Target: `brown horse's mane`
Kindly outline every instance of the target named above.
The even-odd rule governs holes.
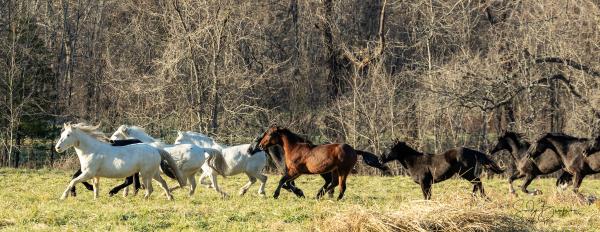
[[[279,129],[277,130],[278,132],[283,134],[286,135],[286,136],[291,143],[305,143],[309,144],[309,146],[313,147],[317,145],[315,145],[309,140],[292,132],[288,129],[286,128],[282,128],[284,129]]]

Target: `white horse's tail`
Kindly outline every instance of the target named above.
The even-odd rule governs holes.
[[[159,151],[161,158],[161,168],[164,173],[168,176],[172,178],[177,180],[180,186],[180,187],[184,187],[186,185],[186,181],[183,175],[178,167],[176,162],[173,158],[169,153],[162,149],[156,149]],[[165,163],[166,160],[166,165]]]
[[[218,174],[224,177],[227,177],[223,174],[228,168],[223,156],[220,152],[213,152],[207,151],[205,152],[209,153],[209,157],[207,161],[206,161],[209,167],[213,169]]]

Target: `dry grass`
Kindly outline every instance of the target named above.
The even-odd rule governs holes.
[[[454,232],[463,231],[527,231],[532,230],[532,226],[526,219],[510,213],[503,209],[495,207],[490,203],[480,203],[473,206],[473,202],[465,200],[466,201],[457,201],[450,203],[419,201],[406,202],[398,209],[392,211],[381,213],[358,206],[338,214],[319,223],[317,229],[321,231],[450,231]]]

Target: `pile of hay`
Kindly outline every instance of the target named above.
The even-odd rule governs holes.
[[[533,229],[531,223],[520,217],[503,211],[502,209],[495,207],[491,204],[476,205],[462,204],[465,202],[456,202],[452,204],[448,204],[437,202],[418,201],[416,202],[408,202],[400,208],[393,211],[382,213],[376,212],[359,207],[354,208],[348,211],[340,213],[329,218],[325,218],[316,223],[316,229],[320,231],[529,231]]]

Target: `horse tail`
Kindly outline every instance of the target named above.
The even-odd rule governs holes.
[[[389,168],[381,163],[376,155],[373,154],[365,151],[355,149],[357,155],[359,155],[363,157],[363,161],[368,165],[372,167],[374,167],[381,170],[382,171],[387,174],[389,173]]]
[[[500,174],[504,172],[505,171],[501,168],[491,159],[485,154],[478,151],[474,151],[476,156],[477,162],[484,166],[485,168],[497,174]]]
[[[183,175],[178,167],[176,162],[169,153],[162,149],[156,149],[158,150],[161,157],[161,159],[160,166],[164,174],[173,179],[176,179],[181,187],[183,187],[186,185],[186,181]]]
[[[227,177],[223,174],[227,167],[222,154],[223,153],[215,151],[205,151],[209,154],[209,158],[206,162],[210,168],[212,168],[219,175],[223,176],[224,178]]]

